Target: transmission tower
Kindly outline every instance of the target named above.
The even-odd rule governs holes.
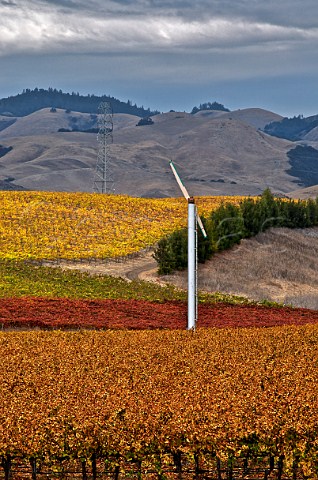
[[[97,138],[98,142],[98,154],[95,173],[94,184],[94,192],[99,193],[114,193],[114,181],[110,169],[110,146],[113,141],[113,114],[111,104],[108,102],[103,102],[99,105],[98,112],[99,112],[98,119],[98,127],[99,129]]]

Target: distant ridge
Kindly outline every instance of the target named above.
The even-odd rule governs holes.
[[[10,180],[11,179],[1,180],[0,178],[0,191],[18,191],[27,190],[27,189],[19,185],[17,185]]]
[[[312,131],[318,127],[318,115],[316,115],[305,118],[300,115],[298,117],[294,116],[293,118],[284,118],[280,120],[271,122],[263,128],[267,134],[292,141],[299,141],[305,139],[310,139],[310,135]]]
[[[101,96],[97,96],[93,94],[84,96],[74,92],[70,93],[65,93],[60,90],[49,88],[48,90],[35,88],[34,90],[26,89],[20,94],[1,99],[0,102],[0,115],[9,116],[25,116],[44,108],[57,108],[84,113],[97,114],[99,105],[103,101],[110,101],[114,113],[124,113],[134,115],[141,117],[145,117],[158,114],[158,111],[152,111],[143,107],[139,107],[135,104],[133,105],[131,101],[124,102],[110,96],[105,95]]]

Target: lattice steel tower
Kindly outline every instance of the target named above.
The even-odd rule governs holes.
[[[94,184],[94,192],[99,193],[114,193],[114,181],[112,177],[110,166],[110,146],[113,141],[113,114],[111,104],[108,102],[103,102],[99,105],[98,126],[99,130],[97,138],[98,140],[98,154],[95,173]]]

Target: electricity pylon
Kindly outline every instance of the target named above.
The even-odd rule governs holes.
[[[103,102],[99,105],[98,126],[99,130],[97,135],[98,145],[98,156],[96,166],[94,182],[94,192],[99,193],[114,193],[114,181],[111,173],[110,164],[110,146],[113,141],[113,114],[111,104],[108,102]]]

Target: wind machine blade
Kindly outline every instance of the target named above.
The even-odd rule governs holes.
[[[172,161],[170,161],[170,166],[177,182],[185,198],[188,200],[191,198],[187,190],[178,174],[178,173]],[[196,218],[197,216],[197,222],[204,238],[207,238],[207,234],[205,230],[201,219],[199,215],[197,213]]]
[[[177,172],[177,171],[172,161],[170,161],[170,166],[172,170],[176,180],[184,196],[187,200],[191,197],[190,196],[186,189],[186,188],[183,183]]]

